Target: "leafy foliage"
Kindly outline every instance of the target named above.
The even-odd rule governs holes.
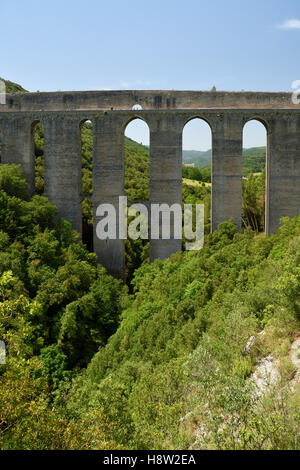
[[[194,167],[187,167],[183,166],[182,169],[182,174],[183,178],[185,178],[198,181],[207,182],[211,182],[211,169],[208,165],[208,167],[198,168]]]
[[[18,84],[8,80],[6,80],[0,77],[0,80],[4,81],[6,88],[6,93],[20,93],[28,92],[22,86]]]
[[[78,411],[80,417],[91,411],[91,406],[103,409],[108,420],[119,423],[109,436],[121,445],[126,445],[130,448],[183,448],[196,440],[191,429],[199,427],[197,444],[200,448],[235,449],[267,449],[296,448],[299,392],[288,388],[288,373],[283,373],[279,386],[286,391],[279,401],[275,398],[278,390],[260,399],[253,392],[248,377],[259,358],[272,352],[276,357],[286,357],[290,342],[299,333],[298,299],[300,285],[298,275],[300,216],[290,221],[285,220],[278,234],[268,239],[255,237],[248,231],[243,235],[237,233],[233,223],[222,223],[219,230],[208,237],[202,252],[173,255],[170,259],[143,266],[136,271],[133,283],[135,292],[122,314],[122,321],[118,330],[94,357],[83,376],[75,381],[67,406]],[[258,342],[252,354],[245,357],[244,348],[250,336],[259,332],[263,327],[265,332],[264,341]],[[190,415],[189,419],[178,427],[178,422],[184,415]]]
[[[27,312],[22,310],[23,320],[27,321],[31,331],[31,343],[35,352],[39,352],[40,348],[59,341],[62,349],[70,350],[70,337],[73,337],[72,351],[74,355],[80,355],[81,363],[85,363],[116,328],[120,311],[120,301],[122,290],[120,282],[108,276],[103,268],[97,267],[96,255],[89,253],[66,221],[53,222],[57,210],[46,198],[36,195],[30,201],[26,192],[26,183],[17,165],[8,166],[3,164],[0,168],[0,196],[1,206],[0,215],[1,239],[0,273],[14,285],[13,289],[6,288],[6,296],[11,292],[12,299],[18,299],[20,294],[33,303]],[[76,317],[76,328],[78,328],[80,340],[74,334],[71,323],[66,323],[66,318],[77,302],[84,307],[84,299],[89,301],[86,313],[84,308]],[[87,317],[93,324],[93,329],[87,329]],[[92,334],[95,338],[94,342],[86,339],[84,329],[88,338]],[[72,361],[71,352],[68,357],[69,366]],[[10,272],[12,277],[6,278]],[[64,338],[68,338],[68,346]],[[18,197],[12,195],[14,191]]]

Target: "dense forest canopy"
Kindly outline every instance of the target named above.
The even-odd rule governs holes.
[[[277,234],[269,238],[256,237],[251,230],[239,235],[231,222],[222,224],[218,231],[206,238],[205,247],[199,252],[178,253],[167,260],[143,265],[133,273],[133,293],[129,295],[120,282],[107,275],[92,253],[88,252],[66,221],[52,222],[56,209],[42,196],[27,197],[25,180],[14,165],[2,165],[0,169],[0,244],[0,333],[7,346],[7,363],[0,366],[0,442],[3,449],[43,449],[66,448],[80,449],[223,448],[294,448],[299,422],[299,390],[291,385],[296,371],[289,355],[290,344],[299,334],[299,258],[300,217],[285,221]],[[280,379],[265,397],[253,394],[249,377],[260,359],[272,355],[278,363]],[[255,347],[245,356],[245,346],[251,335],[256,335]]]

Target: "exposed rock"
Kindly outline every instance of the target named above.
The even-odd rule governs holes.
[[[300,381],[300,339],[296,339],[291,346],[290,353],[290,357],[291,361],[295,367],[296,369],[296,373],[294,377],[291,382],[292,391],[294,389]]]
[[[272,388],[279,382],[280,378],[280,373],[273,357],[272,356],[268,356],[258,361],[255,371],[252,375],[250,380],[252,381],[255,386],[255,392],[258,397],[263,395]]]
[[[254,335],[250,337],[244,349],[244,353],[245,355],[249,355],[251,351],[252,347],[255,342],[256,339],[262,337],[266,334],[265,331],[261,331],[257,336],[254,336]]]
[[[253,344],[254,344],[256,337],[257,336],[251,336],[246,345],[244,349],[244,354],[248,355],[249,354],[250,354],[251,349]]]
[[[290,357],[292,362],[295,366],[296,368],[300,370],[300,339],[298,339],[294,341],[291,347],[290,353]]]
[[[193,415],[193,412],[188,412],[185,416],[181,417],[178,422],[178,425],[182,423],[187,419]]]

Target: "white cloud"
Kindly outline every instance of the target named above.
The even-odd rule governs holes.
[[[291,20],[287,20],[281,24],[277,26],[280,29],[285,29],[289,30],[294,29],[300,29],[300,20],[296,19],[289,19]]]

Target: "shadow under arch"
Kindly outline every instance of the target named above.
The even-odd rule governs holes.
[[[32,181],[30,183],[33,190],[36,194],[42,195],[44,192],[44,141],[45,135],[44,130],[44,126],[42,121],[38,119],[32,121],[31,126],[31,151],[32,165],[34,169]]]
[[[91,200],[93,192],[93,173],[94,151],[94,141],[93,143],[94,128],[93,121],[87,117],[80,120],[78,127],[79,146],[81,158],[81,194],[82,230],[82,240],[86,245],[89,251],[93,251],[93,205]]]
[[[254,115],[245,120],[242,130],[243,148],[242,171],[243,178],[242,185],[243,190],[242,197],[242,224],[244,228],[250,227],[253,231],[266,233],[268,230],[268,225],[269,213],[268,209],[269,191],[269,171],[268,167],[269,153],[269,138],[270,128],[269,123],[258,115]],[[251,126],[256,123],[257,126],[262,126],[264,130],[264,145],[250,146],[245,147],[245,136]],[[261,149],[265,146],[265,152]],[[248,148],[258,150],[250,150],[250,154]],[[259,127],[261,133],[262,128]]]

